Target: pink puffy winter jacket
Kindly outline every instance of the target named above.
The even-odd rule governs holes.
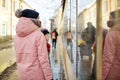
[[[105,41],[104,51],[103,55],[102,66],[102,80],[120,80],[120,28],[118,29],[110,29],[110,30],[107,34]]]
[[[46,45],[46,41],[44,35],[39,31],[37,26],[31,21],[31,19],[23,17],[21,17],[18,22],[16,26],[16,32],[17,34],[14,41],[15,45],[16,55],[16,59],[18,71],[19,80],[51,80],[52,78],[52,74],[48,58],[47,48]]]

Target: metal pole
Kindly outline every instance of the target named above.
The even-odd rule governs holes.
[[[76,77],[78,77],[78,46],[77,48],[78,40],[78,0],[76,0]]]
[[[102,0],[97,0],[97,9],[96,7],[97,11],[96,9],[97,13],[97,18],[96,22],[97,26],[97,37],[96,35],[97,39],[97,49],[96,62],[96,80],[101,80],[101,76],[102,70],[101,72],[102,68],[102,44],[103,46],[102,41]]]
[[[70,1],[70,12],[69,23],[69,31],[71,31],[71,0]]]
[[[10,13],[10,38],[12,41],[12,0],[11,0]]]
[[[51,30],[51,39],[52,37],[52,33],[53,27],[54,19],[50,19],[51,24],[50,22]]]

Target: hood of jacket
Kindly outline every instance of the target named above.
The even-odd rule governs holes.
[[[111,26],[110,31],[119,31],[120,33],[120,25],[117,25],[112,27]]]
[[[38,26],[34,24],[30,18],[21,17],[18,22],[16,26],[16,34],[20,37],[24,37],[28,35],[37,29],[38,29]]]

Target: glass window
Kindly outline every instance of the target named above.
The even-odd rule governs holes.
[[[16,3],[14,0],[13,5],[13,11],[15,11]]]
[[[117,0],[117,7],[120,7],[120,0]]]
[[[108,10],[108,1],[105,1],[104,4],[104,12],[107,12]]]
[[[6,35],[6,25],[4,23],[2,26],[2,35]]]
[[[2,6],[5,7],[5,0],[2,0]]]

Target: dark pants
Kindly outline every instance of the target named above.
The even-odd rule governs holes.
[[[56,48],[56,45],[57,39],[53,39],[52,42],[52,46]]]
[[[68,45],[73,41],[71,39],[67,39],[67,45]]]
[[[87,46],[88,52],[89,60],[92,60],[92,48],[91,50],[92,44],[88,43],[87,42]]]
[[[92,71],[90,78],[90,80],[95,80],[96,78],[96,55],[94,61]]]

